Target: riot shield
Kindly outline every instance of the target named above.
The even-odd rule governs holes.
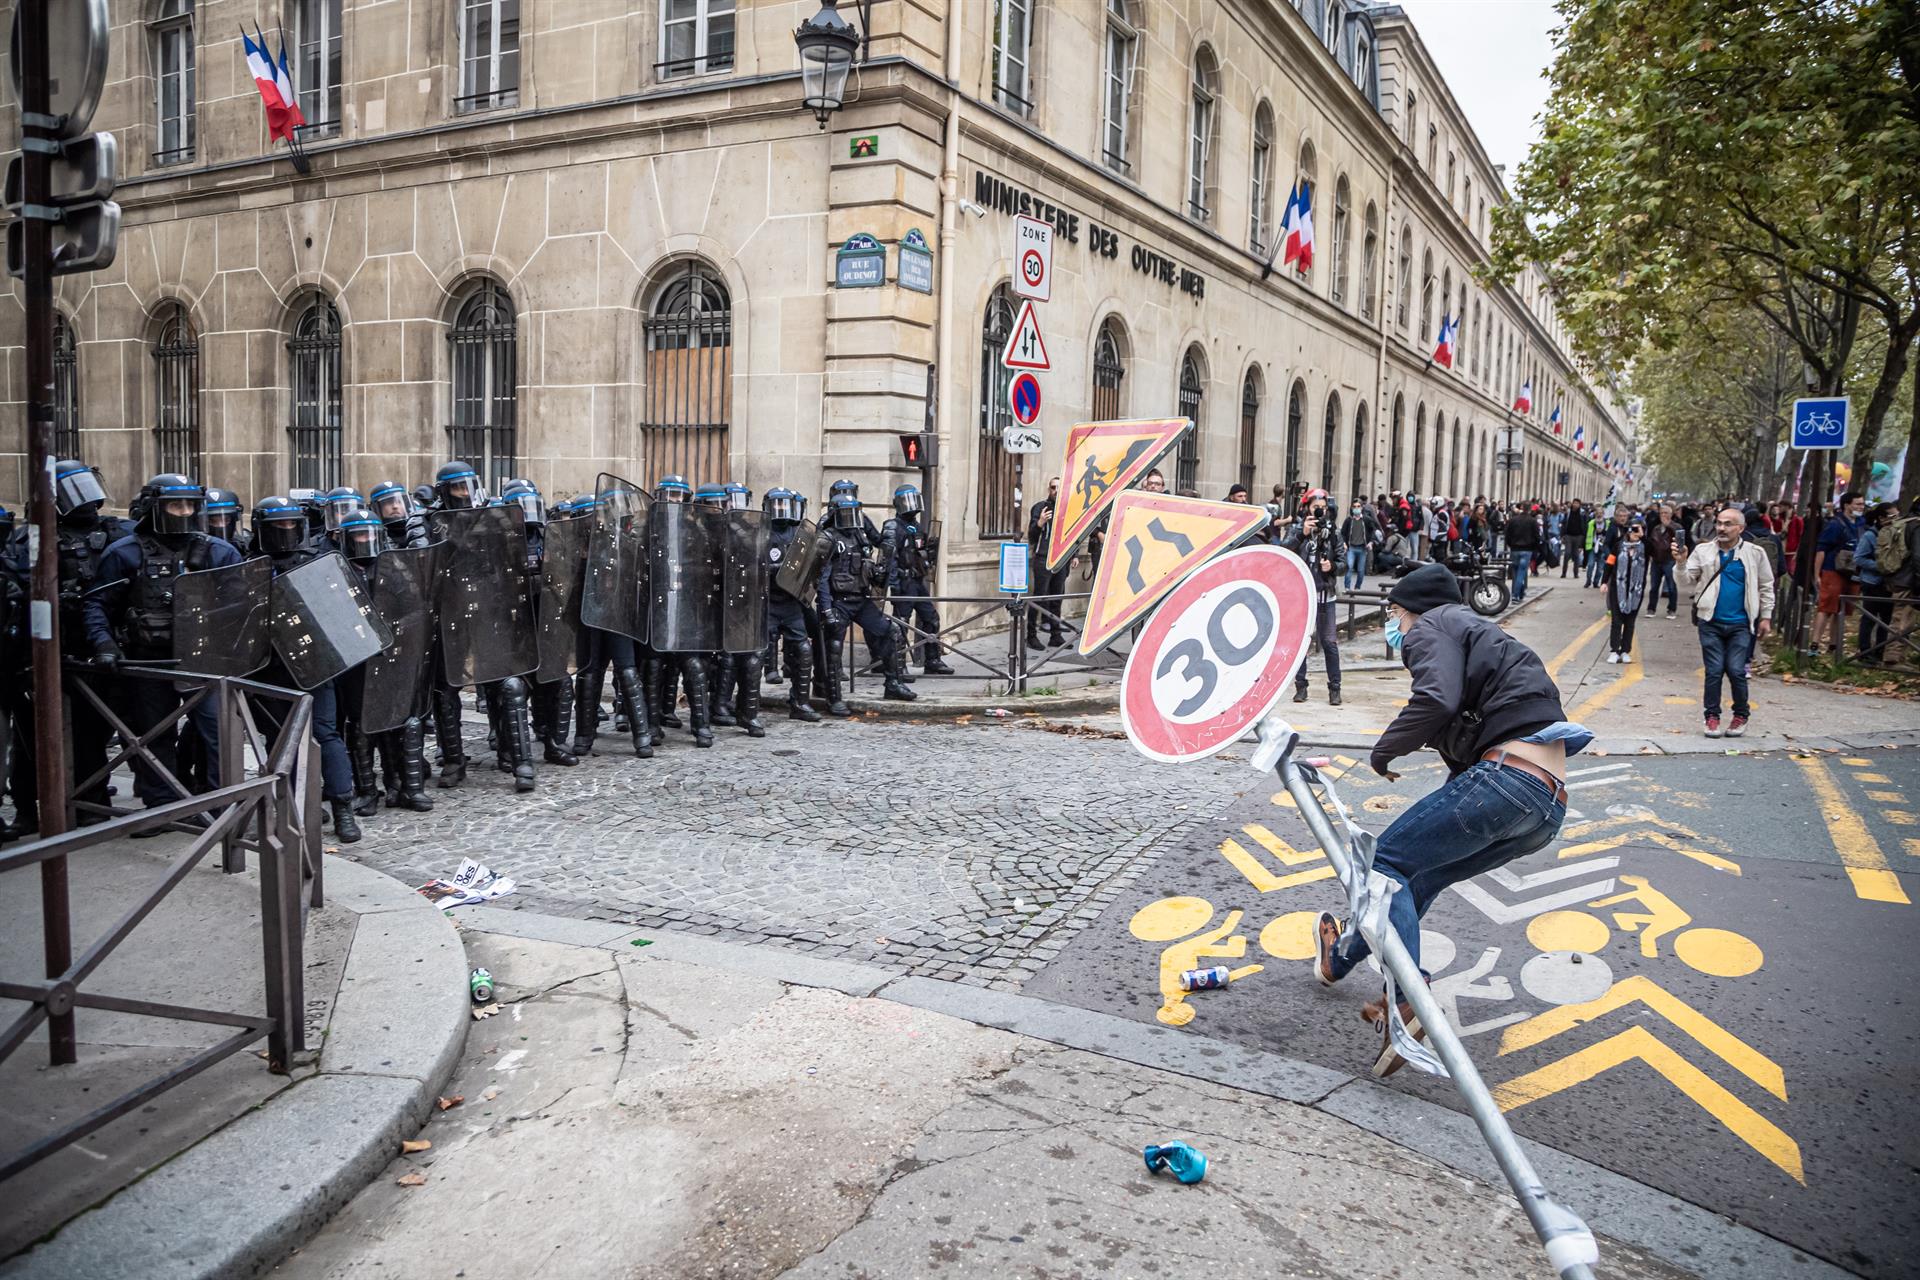
[[[518,505],[434,512],[431,520],[435,536],[449,543],[436,607],[444,677],[452,687],[485,684],[534,671],[538,665],[538,640],[531,599],[523,512]]]
[[[707,507],[656,502],[651,508],[649,539],[649,624],[652,649],[664,653],[719,651],[721,647],[721,581],[727,529],[727,513]]]
[[[268,622],[273,577],[271,563],[263,557],[213,569],[183,573],[175,578],[172,603],[173,656],[182,671],[218,676],[244,677],[264,667],[272,656]]]
[[[372,658],[394,642],[393,631],[376,611],[358,574],[337,551],[317,556],[272,579],[270,631],[271,645],[299,689],[311,690]]]
[[[543,683],[566,679],[577,665],[577,644],[581,623],[581,592],[592,522],[584,517],[549,522],[545,528],[543,556],[538,585],[538,665],[536,679]]]
[[[597,479],[596,500],[587,555],[587,568],[580,601],[580,618],[583,625],[628,636],[644,644],[648,639],[647,587],[649,511],[653,501],[642,489],[619,477],[602,472]]]
[[[767,640],[767,579],[766,558],[770,531],[764,511],[736,510],[727,512],[725,555],[722,572],[722,651],[729,653],[752,653],[765,647]]]
[[[394,643],[367,663],[364,674],[358,722],[363,732],[376,733],[400,727],[418,707],[434,639],[433,601],[440,579],[447,544],[437,542],[424,547],[384,551],[375,562],[372,595],[375,610],[394,632]]]
[[[788,545],[785,559],[772,579],[781,589],[797,599],[805,600],[814,586],[820,565],[826,554],[829,539],[826,529],[817,529],[811,521],[802,521],[798,532]]]

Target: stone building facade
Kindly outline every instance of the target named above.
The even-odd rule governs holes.
[[[1595,459],[1631,452],[1627,413],[1572,360],[1540,277],[1490,287],[1475,277],[1502,185],[1413,29],[1397,8],[1329,0],[874,0],[867,53],[825,128],[802,106],[793,31],[820,0],[278,0],[114,0],[110,85],[95,123],[121,138],[124,235],[112,268],[57,282],[62,448],[100,466],[121,500],[151,471],[180,468],[253,499],[297,485],[424,479],[448,455],[535,480],[551,497],[587,488],[602,468],[646,483],[669,471],[819,494],[844,473],[873,501],[910,478],[897,436],[933,425],[942,449],[929,486],[946,534],[945,590],[989,587],[996,542],[1021,530],[1075,420],[1188,414],[1199,424],[1169,478],[1215,498],[1234,482],[1357,491],[1508,493],[1493,458],[1502,425],[1524,429],[1512,495],[1599,497],[1614,477]],[[1012,227],[1019,212],[1055,225],[1053,297],[1038,309],[1048,352],[1040,455],[1009,457],[999,435],[1012,420],[997,354],[1014,319]],[[238,36],[243,25],[284,42],[303,108],[305,173],[271,140]],[[1311,189],[1318,250],[1308,271],[1268,264],[1295,184]],[[23,422],[18,287],[0,311],[8,420]],[[0,444],[0,497],[20,495],[25,445],[17,429]],[[1442,313],[1461,321],[1452,370],[1429,360]],[[1509,412],[1528,380],[1533,411]]]

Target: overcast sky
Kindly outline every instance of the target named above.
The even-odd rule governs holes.
[[[1548,90],[1544,75],[1554,55],[1548,33],[1559,21],[1552,0],[1398,0],[1418,31],[1494,164],[1506,164],[1511,175],[1538,136],[1538,118]]]

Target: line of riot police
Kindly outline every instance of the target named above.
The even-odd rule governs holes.
[[[912,701],[907,621],[921,629],[923,670],[946,675],[928,584],[938,547],[914,486],[899,486],[884,530],[864,516],[852,481],[835,482],[822,526],[807,522],[804,496],[776,487],[755,510],[745,485],[692,485],[668,475],[651,492],[604,472],[593,491],[547,509],[536,486],[515,478],[492,500],[467,462],[448,462],[419,490],[386,479],[369,489],[300,490],[260,499],[245,522],[239,496],[174,473],[153,476],[138,492],[124,520],[111,515],[99,473],[79,460],[55,464],[62,656],[89,664],[88,681],[153,756],[131,758],[136,797],[150,807],[220,785],[218,727],[210,699],[180,718],[181,692],[171,680],[124,675],[134,665],[241,678],[310,695],[325,799],[338,841],[360,840],[359,820],[386,806],[430,811],[428,729],[437,743],[438,787],[458,788],[468,776],[461,691],[475,688],[497,765],[522,792],[536,789],[538,763],[568,768],[596,749],[607,673],[612,671],[614,727],[643,759],[684,726],[698,748],[713,746],[715,725],[763,738],[762,682],[786,683],[789,718],[817,723],[816,696],[836,718],[851,715],[843,685],[847,632],[859,626],[887,699]],[[15,814],[0,839],[37,828],[26,616],[27,542],[0,508],[0,535],[8,546],[0,659],[9,675],[2,712]],[[114,732],[84,696],[68,696],[70,768],[83,823],[106,816]]]

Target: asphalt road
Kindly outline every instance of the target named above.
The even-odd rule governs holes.
[[[1920,911],[1920,756],[1882,751],[1856,756],[1579,757],[1561,841],[1441,896],[1424,922],[1423,961],[1445,1006],[1517,1131],[1722,1214],[1865,1276],[1890,1279],[1920,1274],[1920,1083],[1920,1004],[1906,987],[1920,972],[1913,942]],[[1357,1012],[1379,989],[1365,969],[1328,991],[1310,977],[1312,919],[1342,901],[1331,869],[1278,785],[1257,789],[1153,856],[1127,891],[1022,989],[1029,995],[1180,1027],[1345,1070],[1366,1071],[1379,1041]],[[1360,820],[1377,830],[1442,777],[1435,763],[1389,785],[1360,766],[1336,784]],[[1177,971],[1219,962],[1240,974],[1227,990],[1178,994]],[[1403,1069],[1393,1085],[1458,1108],[1453,1085]],[[1186,768],[1210,774],[1247,766],[1219,760]],[[1579,1187],[1558,1189],[1577,1206]]]

